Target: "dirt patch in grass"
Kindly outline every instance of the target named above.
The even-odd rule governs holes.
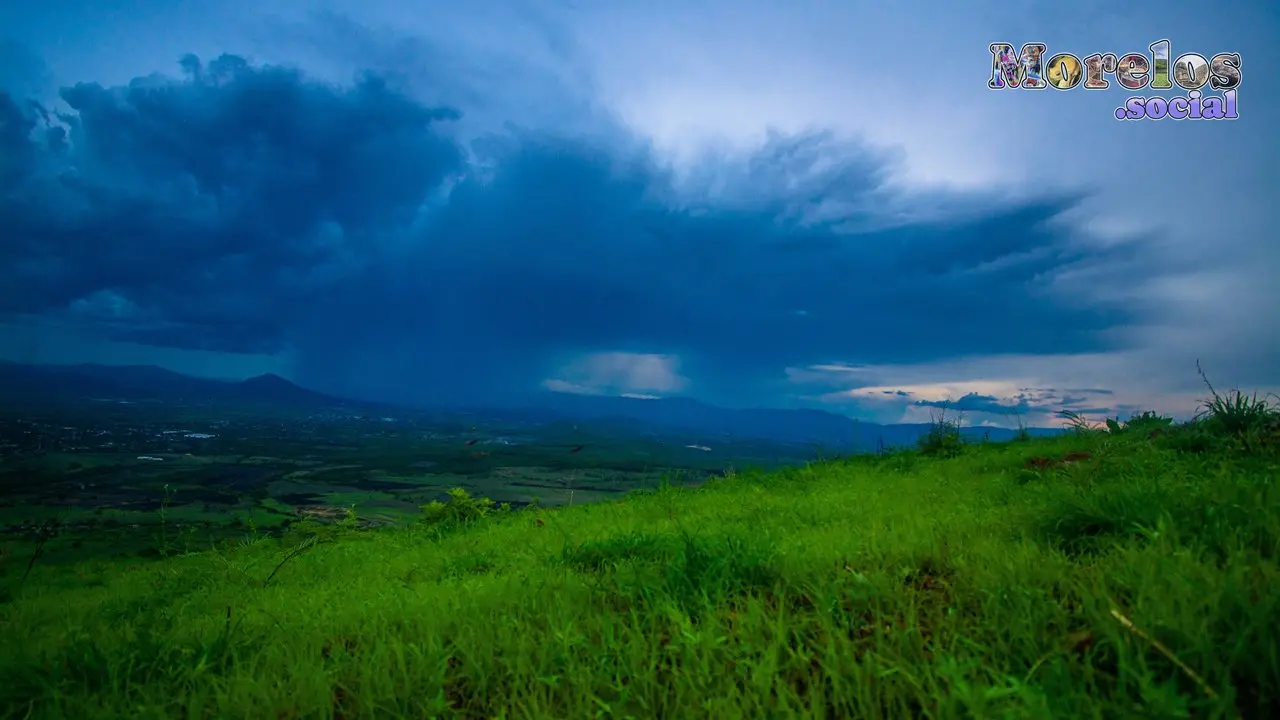
[[[1052,458],[1041,456],[1029,458],[1024,464],[1025,469],[1036,471],[1042,471],[1059,468],[1086,461],[1092,459],[1092,454],[1086,451],[1078,451],[1068,453],[1058,458]]]

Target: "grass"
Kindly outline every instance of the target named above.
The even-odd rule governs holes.
[[[69,566],[35,564],[18,587],[29,558],[9,556],[3,575],[11,595],[0,611],[0,715],[17,718],[700,717],[1271,717],[1280,705],[1280,454],[1275,410],[1215,393],[1203,416],[1180,427],[1151,414],[1098,427],[1080,421],[1071,435],[1003,444],[953,444],[950,425],[916,451],[856,457],[777,472],[728,475],[697,488],[668,485],[610,502],[514,511],[459,492],[423,508],[423,521],[411,527],[360,530],[353,515],[329,527],[300,522],[278,540],[248,532],[238,541],[150,562],[101,559]]]

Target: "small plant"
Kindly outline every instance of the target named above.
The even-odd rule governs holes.
[[[1127,420],[1121,420],[1119,416],[1115,418],[1105,418],[1101,424],[1093,423],[1079,413],[1063,409],[1058,415],[1066,419],[1067,426],[1078,434],[1099,433],[1118,435],[1132,431],[1152,433],[1169,429],[1173,426],[1174,420],[1152,411],[1146,411],[1134,414]]]
[[[1174,423],[1172,418],[1166,417],[1152,411],[1143,411],[1145,412],[1133,414],[1127,421],[1121,421],[1119,417],[1115,418],[1106,418],[1104,422],[1107,434],[1115,435],[1130,432],[1145,432],[1149,434],[1157,434],[1171,428]]]
[[[1031,440],[1031,435],[1020,412],[1016,414],[1017,424],[1017,431],[1013,439],[1014,442],[1025,442]]]
[[[1164,416],[1152,411],[1146,411],[1132,415],[1123,425],[1123,429],[1142,432],[1161,431],[1171,428],[1174,424],[1173,418]]]
[[[352,505],[345,509],[343,519],[337,523],[338,527],[344,530],[353,530],[359,527],[359,521],[355,510],[355,506]]]
[[[418,520],[423,524],[436,526],[467,525],[487,517],[493,510],[494,502],[488,498],[473,498],[464,488],[456,487],[447,492],[448,502],[434,501],[420,506],[422,514]]]
[[[917,443],[920,453],[927,456],[949,458],[958,456],[964,451],[964,444],[961,434],[961,415],[953,419],[947,418],[945,409],[932,419],[931,428],[925,435],[918,439]]]
[[[316,535],[312,535],[289,551],[277,564],[266,578],[262,581],[261,586],[264,588],[268,586],[280,570],[292,560],[315,547],[322,542],[321,538]]]
[[[175,493],[169,484],[165,484],[163,488],[164,494],[159,511],[159,521],[158,551],[161,557],[167,559],[172,549],[167,532],[168,510]]]
[[[568,505],[572,507],[573,503],[575,490],[574,485],[576,470],[566,477],[565,486],[568,491]]]
[[[34,527],[32,531],[32,535],[36,542],[35,548],[29,558],[18,585],[19,590],[24,586],[35,564],[43,554],[46,544],[61,533],[61,524],[57,519],[46,521]]]
[[[1065,426],[1076,434],[1081,435],[1091,434],[1099,432],[1100,428],[1081,414],[1075,411],[1064,409],[1057,414],[1065,420]]]
[[[1224,435],[1239,443],[1247,451],[1257,450],[1264,444],[1275,440],[1280,434],[1280,408],[1272,405],[1273,396],[1260,397],[1256,394],[1246,396],[1241,390],[1234,390],[1224,395],[1218,393],[1209,380],[1197,361],[1197,370],[1212,396],[1203,402],[1195,420],[1203,424],[1204,429]]]

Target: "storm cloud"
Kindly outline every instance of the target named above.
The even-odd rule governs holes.
[[[902,364],[973,355],[1087,353],[1116,348],[1114,330],[1139,321],[1139,305],[1080,301],[1072,278],[1117,279],[1140,263],[1148,275],[1162,269],[1128,243],[1099,248],[1061,218],[1086,196],[915,195],[885,182],[897,161],[895,154],[830,132],[774,133],[750,151],[714,155],[679,173],[619,122],[587,137],[510,124],[503,132],[467,136],[454,130],[467,108],[433,107],[369,72],[344,85],[323,82],[300,71],[224,55],[206,63],[187,55],[177,77],[152,75],[115,88],[87,82],[64,87],[55,107],[0,93],[1,312],[8,318],[46,318],[109,338],[155,346],[288,356],[296,379],[320,388],[366,396],[431,401],[487,401],[555,382],[586,389],[596,377],[617,392],[690,392],[712,400],[779,397],[787,367],[839,362]]]

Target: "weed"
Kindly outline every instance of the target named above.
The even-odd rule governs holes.
[[[1065,426],[1076,435],[1088,435],[1102,431],[1097,425],[1078,412],[1067,409],[1063,409],[1057,414],[1065,420]]]
[[[1133,415],[1123,423],[1121,430],[1125,432],[1133,432],[1159,435],[1173,427],[1174,419],[1170,417],[1164,416],[1152,411],[1145,411]]]
[[[300,543],[287,553],[276,565],[271,572],[261,583],[264,588],[268,586],[282,568],[292,560],[315,547],[320,541],[318,536],[312,535],[307,539]]]
[[[474,498],[464,488],[456,487],[447,491],[448,502],[434,501],[420,506],[419,523],[429,528],[437,536],[460,529],[489,517],[494,511],[494,502],[488,498]]]
[[[931,426],[928,432],[917,440],[918,447],[922,455],[933,457],[950,458],[958,457],[964,451],[964,443],[961,433],[961,426],[962,416],[958,415],[954,418],[947,418],[945,408],[932,417]]]
[[[36,525],[32,532],[35,542],[34,547],[17,586],[18,592],[23,588],[35,565],[42,555],[48,543],[59,535],[61,525],[55,519]]]
[[[1273,395],[1260,398],[1257,394],[1247,395],[1239,390],[1233,390],[1224,395],[1218,393],[1197,361],[1197,370],[1210,393],[1210,397],[1203,402],[1196,419],[1204,424],[1204,428],[1222,435],[1237,443],[1247,452],[1256,452],[1268,446],[1274,447],[1280,444],[1280,408],[1271,403],[1278,399]]]
[[[1029,441],[1032,437],[1026,425],[1023,415],[1019,412],[1014,413],[1017,424],[1017,431],[1011,442],[1024,442]]]

